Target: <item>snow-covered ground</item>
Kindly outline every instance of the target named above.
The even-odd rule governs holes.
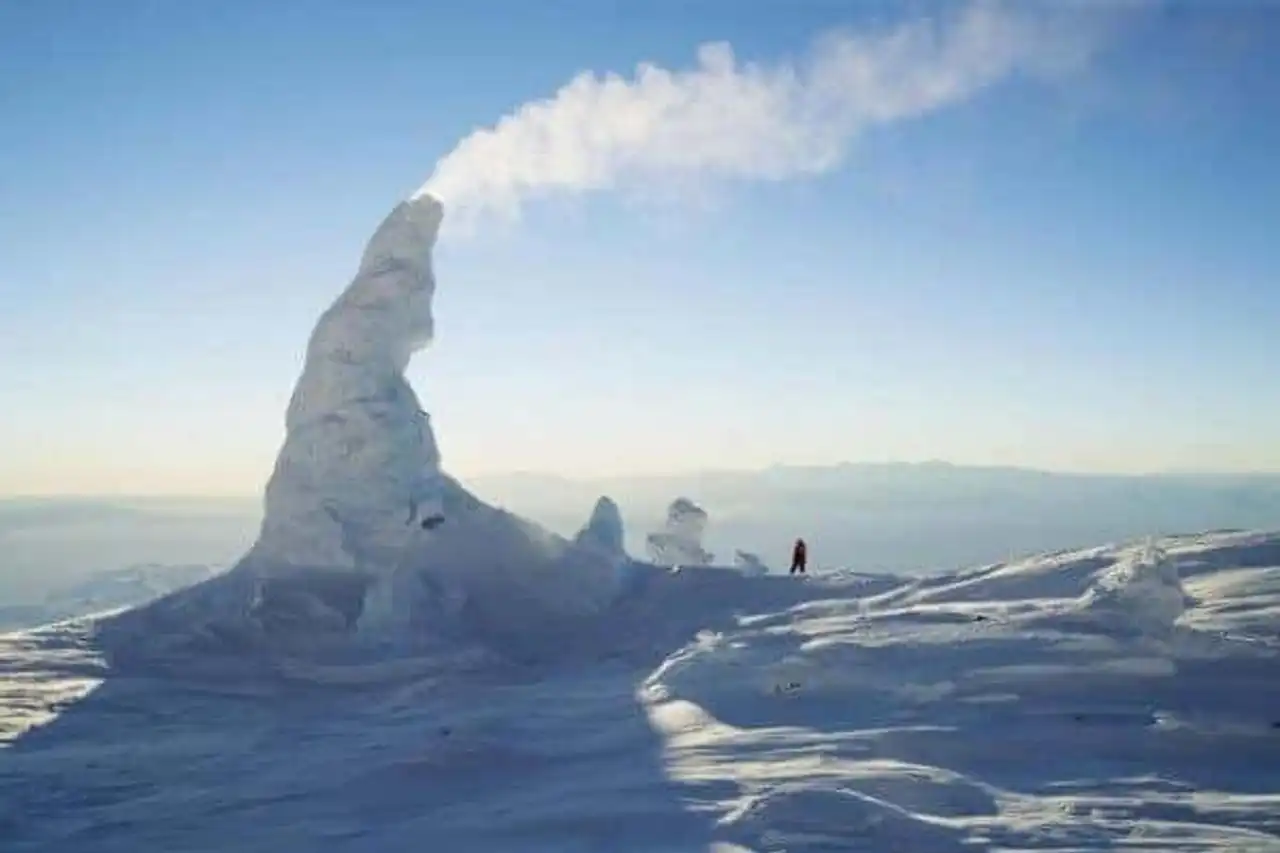
[[[137,606],[214,575],[217,571],[214,567],[202,564],[139,564],[95,573],[76,583],[52,589],[39,600],[22,604],[0,604],[0,631],[9,631],[43,625],[53,622],[119,608]]]
[[[524,657],[491,648],[438,660],[431,669],[274,663],[272,668],[237,666],[234,654],[189,648],[188,668],[114,670],[86,620],[0,637],[0,849],[7,851],[520,851],[914,851],[1051,849],[1280,850],[1280,535],[1212,534],[1059,554],[918,580],[848,573],[804,579],[748,576],[730,569],[637,567],[627,591],[597,617],[555,627],[555,637]]]

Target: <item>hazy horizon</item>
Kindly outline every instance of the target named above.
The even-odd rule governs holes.
[[[795,535],[810,541],[815,568],[839,566],[911,574],[992,562],[1065,547],[1084,547],[1153,534],[1183,533],[1231,527],[1280,530],[1280,474],[1211,474],[1092,475],[923,463],[771,468],[586,479],[531,473],[461,478],[483,500],[520,514],[561,535],[571,536],[585,523],[597,498],[606,493],[621,506],[628,552],[643,558],[645,535],[661,526],[668,504],[678,496],[693,499],[709,512],[706,545],[721,561],[731,561],[736,549],[759,553],[774,568],[779,568]],[[0,544],[6,556],[0,568],[0,601],[16,602],[112,570],[139,563],[207,565],[226,568],[249,550],[261,524],[262,500],[259,495],[224,496],[100,496],[0,498]]]
[[[827,464],[793,464],[780,462],[758,467],[730,467],[673,469],[631,473],[625,472],[603,472],[590,475],[563,473],[548,469],[528,468],[464,474],[460,474],[445,465],[446,472],[465,483],[481,483],[523,479],[558,480],[583,486],[626,481],[656,481],[713,476],[762,474],[772,471],[826,471],[844,469],[952,468],[967,471],[1004,472],[1085,478],[1280,478],[1280,469],[1174,469],[1143,471],[1041,468],[1030,466],[956,463],[941,458],[917,461],[905,460],[875,461],[840,461]],[[228,492],[156,492],[134,491],[96,492],[0,492],[0,501],[84,500],[157,501],[240,501],[261,499],[269,469],[263,476],[262,485],[255,490]]]

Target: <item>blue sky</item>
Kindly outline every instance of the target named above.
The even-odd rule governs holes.
[[[1122,27],[1084,69],[1050,82],[1015,75],[927,114],[871,128],[855,139],[837,168],[792,180],[727,182],[650,200],[619,192],[562,193],[437,247],[437,342],[411,365],[410,377],[433,417],[447,467],[461,475],[528,469],[583,475],[856,460],[943,459],[1075,470],[1280,470],[1280,334],[1280,110],[1280,12],[1263,4],[1132,5]],[[588,70],[630,75],[638,61],[686,69],[703,41],[728,40],[740,58],[769,64],[802,55],[821,33],[953,8],[949,6],[799,2],[503,3],[169,2],[51,0],[0,5],[0,364],[0,493],[257,493],[283,436],[283,413],[313,321],[348,281],[371,230],[463,137]]]

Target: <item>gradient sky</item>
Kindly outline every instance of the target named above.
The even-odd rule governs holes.
[[[803,180],[719,185],[708,194],[643,201],[607,193],[537,202],[515,221],[442,242],[436,254],[438,341],[412,364],[409,376],[432,415],[447,467],[462,476],[523,468],[577,475],[844,461],[943,459],[1075,470],[1280,470],[1280,6],[1207,3],[1134,7],[1122,35],[1081,74],[1053,86],[1015,79],[925,117],[876,129],[859,139],[839,169]],[[372,229],[462,137],[533,98],[547,97],[582,69],[630,74],[639,60],[686,68],[700,42],[727,39],[742,58],[764,61],[801,53],[818,33],[893,10],[824,0],[492,3],[41,0],[0,6],[0,493],[257,493],[283,437],[283,413],[313,321],[346,284]]]

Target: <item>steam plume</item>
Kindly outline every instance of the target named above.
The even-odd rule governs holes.
[[[518,215],[522,203],[539,194],[635,187],[654,182],[723,179],[774,181],[826,172],[840,164],[853,141],[865,129],[910,119],[962,101],[1017,72],[1060,72],[1084,64],[1103,32],[1023,3],[1016,8],[979,0],[943,20],[913,20],[888,30],[858,34],[839,32],[822,35],[801,60],[768,65],[738,62],[728,43],[701,45],[695,68],[676,72],[641,63],[632,79],[583,71],[548,99],[525,103],[491,128],[475,130],[438,162],[431,177],[417,194],[428,193],[446,202],[454,218],[490,212]]]

